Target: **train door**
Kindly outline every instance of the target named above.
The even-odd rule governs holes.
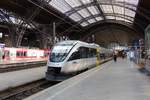
[[[10,59],[10,55],[9,50],[4,50],[4,59],[9,60]]]
[[[88,66],[89,68],[94,67],[95,67],[97,59],[96,49],[92,48],[89,48],[88,55]]]
[[[85,47],[80,47],[79,49],[80,53],[80,57],[81,55],[80,60],[81,58],[80,62],[81,66],[80,64],[80,70],[88,69],[87,68],[88,65],[87,60],[87,49],[89,48]]]
[[[97,48],[96,51],[96,65],[97,67],[100,63],[100,49]]]
[[[80,66],[81,66],[81,65],[80,61],[81,63],[80,58],[81,56],[79,55],[81,55],[78,49],[77,51],[73,52],[69,58],[65,66],[65,70],[68,72],[71,72],[78,71]]]
[[[4,59],[2,59],[3,53],[3,51],[0,47],[0,61]]]
[[[9,56],[10,60],[16,60],[16,48],[7,48],[7,49],[9,52]]]
[[[17,48],[16,51],[16,58],[19,60],[23,60],[25,58],[24,53],[24,49],[22,48]]]
[[[40,58],[42,55],[41,50],[34,50],[35,54],[36,54],[36,58],[39,59],[40,59]]]
[[[67,62],[65,66],[65,70],[69,71],[67,72],[79,71],[84,69],[86,65],[85,66],[86,62],[86,58],[83,58],[83,48],[82,47],[78,48],[75,52],[72,53]]]
[[[44,51],[44,58],[48,58],[49,52],[51,52],[47,49],[45,50]]]
[[[0,44],[0,61],[3,60],[4,50],[5,44]]]

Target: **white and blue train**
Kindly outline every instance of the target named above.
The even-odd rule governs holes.
[[[63,80],[67,78],[71,75],[77,74],[77,73],[88,69],[93,67],[97,65],[99,65],[100,61],[100,46],[96,44],[91,44],[79,41],[73,41],[69,40],[67,41],[63,41],[58,43],[52,48],[47,65],[46,79],[48,80],[52,80],[59,81]],[[102,51],[103,55],[104,53],[104,47]],[[108,49],[107,52],[108,54]]]

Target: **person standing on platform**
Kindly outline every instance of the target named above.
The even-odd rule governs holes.
[[[134,51],[132,49],[130,52],[130,61],[134,61],[135,55],[134,56]]]
[[[127,59],[130,60],[130,52],[128,50],[127,55]]]
[[[117,54],[114,50],[113,57],[115,63],[117,60]]]

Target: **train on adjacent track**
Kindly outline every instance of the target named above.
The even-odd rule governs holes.
[[[145,30],[145,39],[144,44],[145,42],[145,49],[144,47],[145,51],[145,59],[144,60],[145,66],[144,66],[148,73],[150,73],[150,26],[149,24]]]
[[[58,43],[53,47],[49,56],[49,58],[47,64],[46,79],[50,81],[61,81],[73,75],[75,75],[79,72],[89,69],[100,64],[101,59],[104,59],[112,56],[112,50],[107,49],[103,48],[96,44],[91,44],[79,41],[67,40],[68,41],[63,41]]]
[[[44,50],[40,49],[36,49],[22,48],[24,47],[20,48],[8,47],[4,47],[3,50],[2,48],[0,52],[1,60],[21,60],[32,59],[36,59],[47,58],[49,54],[49,50],[47,49]]]

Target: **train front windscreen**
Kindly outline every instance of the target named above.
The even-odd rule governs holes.
[[[55,46],[54,46],[51,53],[49,58],[50,62],[60,62],[64,61],[72,47],[72,45],[57,45]]]

